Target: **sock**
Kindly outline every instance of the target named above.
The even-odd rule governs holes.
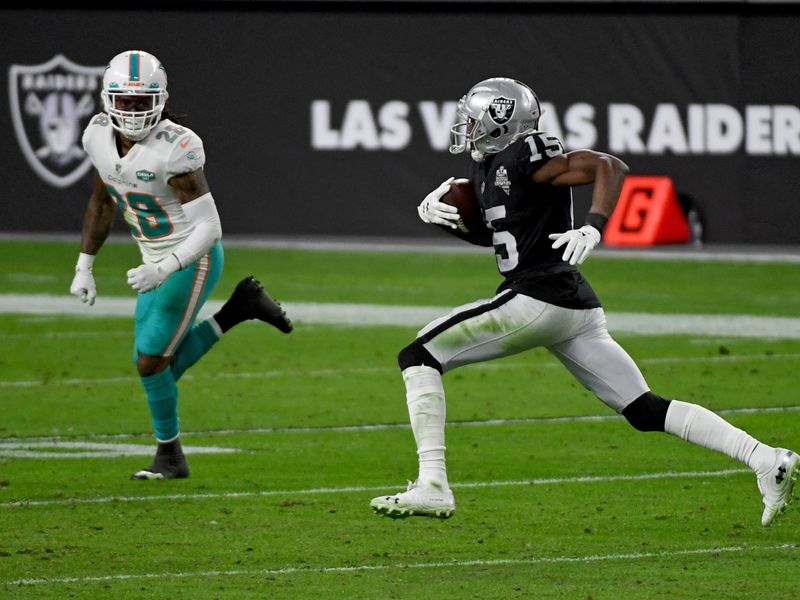
[[[698,405],[672,399],[666,415],[665,431],[697,445],[723,453],[746,464],[760,476],[773,466],[775,459],[774,449],[760,442],[742,430],[735,427],[714,413]]]
[[[434,368],[422,366],[415,366],[405,369],[402,373],[406,388],[408,408],[412,430],[415,438],[419,460],[419,482],[436,486],[445,489],[449,488],[446,471],[445,458],[444,432],[446,413],[445,397],[440,373]]]
[[[175,354],[174,359],[170,366],[175,381],[179,380],[183,373],[202,357],[222,336],[222,332],[214,317],[210,317],[191,329],[179,346]]]
[[[150,376],[142,376],[141,380],[146,392],[155,430],[156,437],[159,442],[166,442],[174,440],[179,435],[179,421],[177,408],[178,390],[171,369],[166,369],[160,373]]]

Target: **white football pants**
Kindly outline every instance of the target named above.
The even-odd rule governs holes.
[[[602,308],[579,310],[563,308],[506,289],[493,298],[474,302],[456,308],[448,314],[430,323],[418,333],[418,338],[446,372],[460,366],[515,354],[536,347],[545,347],[559,359],[580,383],[614,410],[620,412],[631,402],[649,390],[641,372],[629,355],[609,335],[605,316]]]

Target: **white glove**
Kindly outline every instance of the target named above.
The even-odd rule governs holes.
[[[94,255],[80,253],[76,268],[76,273],[70,287],[70,293],[76,296],[84,303],[88,303],[90,306],[94,304],[96,297],[96,286],[92,271],[92,267],[95,257]]]
[[[555,240],[551,248],[557,249],[566,244],[562,258],[563,261],[568,261],[570,265],[582,264],[593,249],[597,246],[601,239],[601,234],[596,228],[590,225],[585,225],[580,228],[567,231],[563,233],[555,233],[548,236],[550,240]]]
[[[145,263],[127,272],[127,282],[133,289],[139,293],[145,293],[161,285],[169,275],[180,269],[180,264],[173,254],[158,263]]]
[[[450,177],[434,190],[428,194],[422,202],[417,208],[420,219],[425,223],[442,225],[457,229],[456,223],[460,218],[457,208],[448,204],[439,201],[450,189],[451,184],[454,180],[454,177]]]

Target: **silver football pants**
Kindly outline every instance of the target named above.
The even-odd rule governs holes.
[[[511,355],[537,347],[545,347],[559,359],[580,383],[615,411],[620,412],[630,403],[649,389],[638,367],[621,346],[609,336],[605,315],[602,308],[579,310],[563,308],[506,289],[493,298],[478,301],[458,307],[446,315],[430,323],[418,333],[418,338],[431,355],[438,360],[445,372],[464,365]]]

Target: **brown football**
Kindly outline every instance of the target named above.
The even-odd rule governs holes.
[[[492,246],[491,231],[486,226],[483,220],[481,210],[471,181],[467,179],[456,179],[452,183],[449,191],[441,198],[441,202],[457,207],[460,218],[457,224],[459,229],[454,229],[450,227],[439,225],[441,229],[470,243],[483,246]]]

